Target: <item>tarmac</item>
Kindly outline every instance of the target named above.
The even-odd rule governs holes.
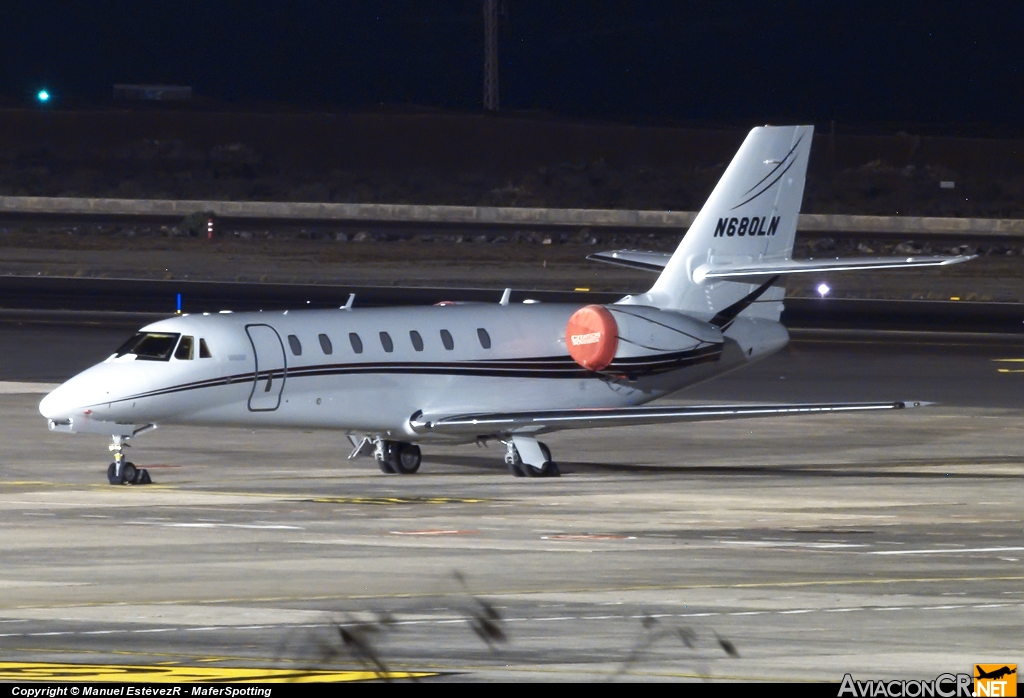
[[[426,447],[419,475],[384,476],[369,459],[347,460],[348,441],[331,432],[166,428],[136,438],[130,458],[152,472],[153,486],[110,487],[103,478],[108,459],[104,438],[50,434],[36,407],[46,384],[62,380],[65,366],[8,327],[0,394],[0,679],[313,681],[382,678],[429,681],[804,680],[930,679],[944,672],[971,672],[973,662],[1018,662],[1024,623],[1024,476],[1020,362],[1024,347],[1018,336],[805,332],[776,357],[677,395],[678,401],[926,400],[940,404],[886,414],[828,415],[559,433],[546,438],[564,474],[560,479],[510,478],[496,449]],[[44,341],[70,348],[85,340],[73,329],[47,331]]]

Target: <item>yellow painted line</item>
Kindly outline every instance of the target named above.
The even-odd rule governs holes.
[[[1024,363],[1024,358],[1000,358],[998,359],[992,359],[992,361],[997,362],[1005,362]]]
[[[298,670],[280,669],[146,665],[71,664],[36,662],[0,662],[0,681],[41,681],[182,683],[186,682],[281,683],[287,682],[298,683],[344,682],[380,680],[411,679],[436,676],[438,672],[387,672],[332,670]]]
[[[1018,370],[1010,369],[1005,369],[1001,368],[996,370],[998,371],[996,372],[1003,373],[1024,373],[1024,369],[1016,369]]]

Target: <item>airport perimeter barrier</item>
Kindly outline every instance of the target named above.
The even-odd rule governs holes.
[[[284,223],[406,224],[597,228],[686,229],[693,221],[697,212],[679,211],[460,206],[433,205],[181,200],[0,196],[0,215],[39,216],[87,216],[174,219],[203,211],[224,219],[276,221]],[[967,237],[1024,237],[1024,220],[829,214],[800,214],[798,231],[821,233],[873,233],[883,235],[953,235]]]

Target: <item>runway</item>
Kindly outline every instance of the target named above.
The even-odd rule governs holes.
[[[800,333],[782,354],[679,395],[678,400],[935,400],[941,405],[882,415],[834,415],[563,433],[546,438],[565,474],[560,479],[524,480],[507,476],[498,449],[428,448],[418,476],[385,476],[368,460],[347,461],[348,443],[333,433],[168,428],[137,438],[130,456],[153,473],[154,486],[113,488],[105,484],[106,448],[104,438],[49,434],[35,407],[40,396],[11,381],[59,381],[64,365],[33,349],[32,337],[6,331],[0,402],[0,590],[0,678],[73,672],[96,676],[260,677],[281,680],[362,679],[383,671],[405,680],[543,680],[810,679],[933,678],[941,672],[968,672],[975,661],[1016,662],[1022,641],[1024,560],[1021,374],[1012,358],[1024,358],[1024,343],[1007,336]],[[74,330],[45,337],[55,347],[86,342]]]

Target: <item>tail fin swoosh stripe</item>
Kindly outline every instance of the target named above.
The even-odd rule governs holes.
[[[748,194],[759,186],[768,179],[793,156],[794,153],[802,141],[804,136],[802,134],[793,146],[783,159],[776,164],[764,177],[748,189],[744,194],[744,195]]]
[[[791,167],[795,164],[796,160],[793,160],[779,175],[760,191],[749,198],[734,206],[730,210],[734,210],[756,199],[768,191],[788,172]]]

